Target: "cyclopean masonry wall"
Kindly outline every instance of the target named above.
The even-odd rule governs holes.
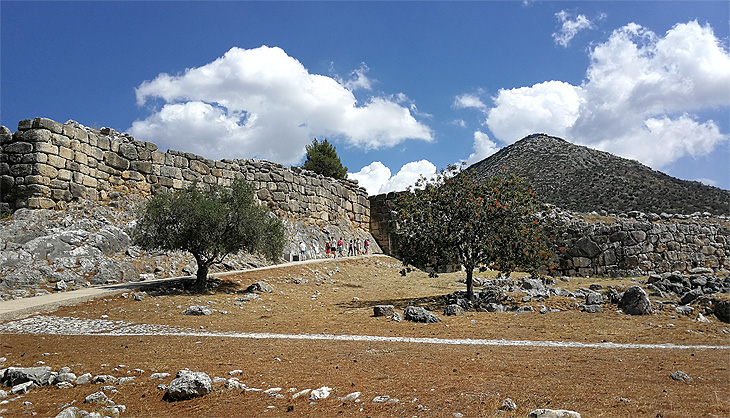
[[[195,180],[207,184],[230,185],[235,178],[243,177],[255,187],[258,199],[270,207],[281,217],[325,226],[337,224],[367,234],[369,227],[369,203],[365,189],[358,187],[356,182],[334,180],[297,167],[288,168],[278,164],[257,160],[211,160],[193,154],[176,151],[160,152],[155,144],[136,140],[129,135],[106,128],[99,130],[90,129],[72,121],[62,124],[43,117],[21,121],[15,134],[5,127],[0,127],[0,209],[13,210],[20,208],[42,209],[62,209],[73,199],[104,200],[111,191],[132,192],[148,196],[160,190],[181,189]]]
[[[559,274],[573,276],[635,276],[676,271],[687,273],[730,271],[730,221],[727,217],[696,213],[691,215],[646,214],[631,211],[628,215],[608,216],[586,215],[556,210],[562,229],[563,250],[558,253],[555,260]],[[397,255],[397,246],[394,234],[396,226],[391,206],[396,194],[369,196],[371,214],[370,227],[371,233],[386,254]]]

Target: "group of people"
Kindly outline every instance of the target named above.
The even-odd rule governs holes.
[[[352,256],[365,254],[369,254],[370,241],[367,237],[363,242],[360,238],[352,239],[347,244],[342,237],[338,240],[332,239],[326,242],[326,257],[329,258],[331,254],[335,258],[344,256],[345,245],[347,245],[347,256]],[[304,261],[306,256],[306,246],[303,241],[300,241],[299,248],[299,261]]]
[[[342,237],[338,240],[332,239],[326,243],[326,257],[329,258],[331,253],[334,259],[335,258],[344,256],[343,253],[345,249],[345,245],[347,245],[347,256],[352,256],[364,254],[368,254],[369,250],[370,242],[367,238],[363,241],[358,238],[354,240],[352,238],[347,244]]]

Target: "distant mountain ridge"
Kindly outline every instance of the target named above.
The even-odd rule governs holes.
[[[529,182],[539,199],[564,209],[580,212],[604,211],[617,214],[635,211],[659,213],[690,214],[696,212],[707,212],[717,215],[730,215],[730,191],[692,181],[678,179],[650,168],[636,161],[627,159],[605,152],[574,144],[559,138],[541,134],[532,134],[467,168],[477,172],[479,177],[486,178],[496,175],[503,169]]]

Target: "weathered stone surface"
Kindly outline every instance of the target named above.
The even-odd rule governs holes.
[[[116,153],[111,151],[104,152],[104,163],[109,166],[118,170],[122,171],[127,170],[130,166],[130,161]]]
[[[183,315],[204,316],[206,315],[210,315],[214,312],[209,307],[200,305],[194,305],[185,309],[182,313]]]
[[[412,322],[427,323],[436,323],[442,320],[436,316],[422,307],[412,306],[407,306],[404,311],[404,319]]]
[[[529,413],[528,418],[581,418],[581,416],[578,412],[567,410],[540,409],[535,409]]]
[[[247,287],[246,292],[270,293],[272,293],[274,290],[273,286],[267,283],[262,281],[259,281],[254,283]]]
[[[10,367],[6,370],[3,382],[6,386],[13,386],[27,382],[32,382],[38,386],[49,385],[58,373],[53,372],[49,366],[41,366],[39,367]]]
[[[173,401],[184,400],[203,396],[209,393],[213,390],[212,385],[212,381],[206,373],[202,372],[195,372],[188,370],[181,370],[176,374],[176,378],[170,383],[164,396],[164,400]]]
[[[332,388],[331,388],[324,386],[317,389],[311,391],[309,397],[310,400],[319,400],[328,398],[330,396]]]
[[[603,312],[603,309],[601,305],[595,304],[585,304],[587,305],[583,305],[583,311],[587,313],[598,313]]]
[[[55,416],[55,418],[75,418],[77,417],[77,413],[80,409],[76,407],[67,407]]]
[[[451,305],[447,305],[444,309],[444,315],[447,316],[460,316],[465,314],[464,310],[460,305],[456,304],[449,304]]]
[[[504,399],[500,408],[500,410],[509,411],[513,411],[517,409],[517,405],[516,404],[512,399],[508,398],[507,398],[505,399]]]
[[[395,311],[394,310],[394,306],[392,305],[377,305],[373,307],[373,316],[377,317],[382,316],[389,317],[393,315]]]
[[[99,391],[89,395],[84,399],[84,403],[88,404],[103,405],[113,405],[114,402],[109,399],[105,393],[101,391]]]
[[[716,302],[713,308],[713,312],[717,318],[719,320],[726,323],[730,323],[730,301],[725,300],[723,301]]]
[[[693,379],[683,371],[676,371],[670,374],[671,379],[675,380],[676,381],[690,381]]]
[[[619,306],[626,314],[635,315],[648,315],[652,313],[651,303],[647,294],[640,286],[631,286],[626,291],[621,299]]]

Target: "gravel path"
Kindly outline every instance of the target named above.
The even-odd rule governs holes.
[[[652,344],[586,343],[576,342],[513,340],[426,338],[373,336],[365,335],[299,334],[255,333],[221,332],[200,331],[189,328],[181,328],[164,325],[137,324],[121,321],[38,315],[32,317],[0,324],[0,334],[20,334],[81,335],[112,336],[154,336],[159,335],[172,336],[216,337],[258,339],[319,340],[338,341],[356,341],[431,344],[462,345],[534,347],[571,348],[634,349],[695,349],[730,350],[730,346],[695,345]]]

